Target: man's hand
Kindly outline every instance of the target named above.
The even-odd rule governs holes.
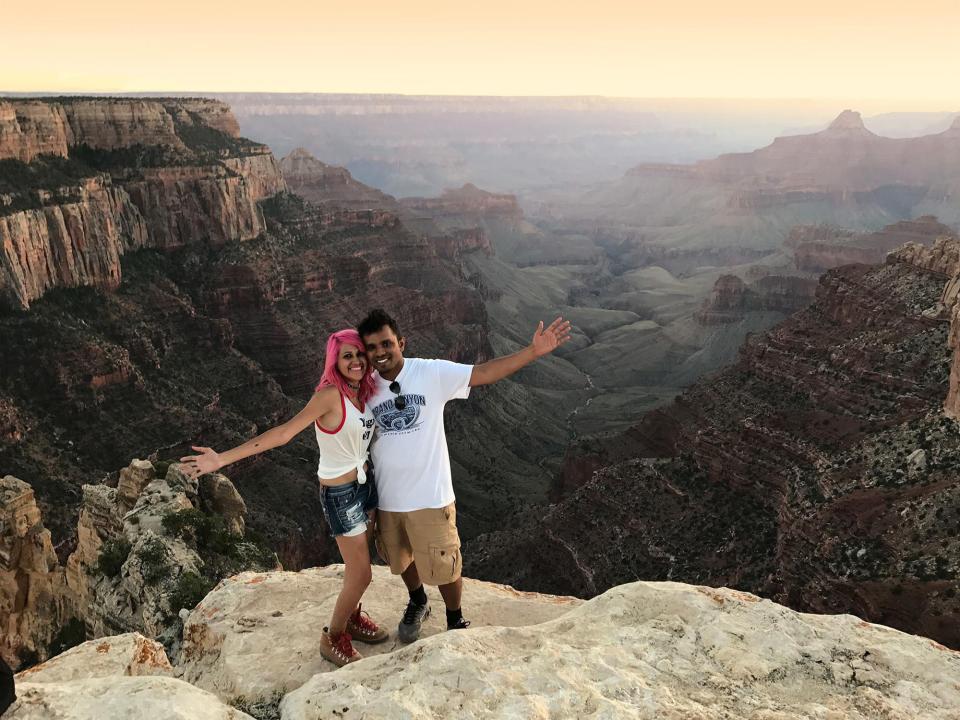
[[[208,447],[203,447],[191,446],[193,450],[200,452],[200,455],[186,456],[181,458],[182,470],[188,477],[192,479],[204,474],[217,471],[224,465],[219,456],[214,450]]]
[[[530,344],[519,351],[507,356],[496,358],[474,366],[469,383],[473,387],[491,384],[511,375],[537,359],[552,352],[570,339],[570,323],[559,317],[545,329],[541,320]]]
[[[538,358],[550,353],[570,339],[570,331],[571,325],[569,321],[564,321],[562,317],[558,317],[545,329],[542,321],[540,322],[531,342],[531,348],[533,349],[534,355]]]

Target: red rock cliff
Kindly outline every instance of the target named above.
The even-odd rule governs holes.
[[[0,101],[0,158],[8,161],[0,171],[0,297],[8,304],[25,308],[51,287],[90,285],[111,288],[120,283],[120,256],[131,250],[148,247],[168,249],[194,243],[220,244],[254,238],[264,231],[264,220],[257,202],[286,188],[276,162],[265,146],[239,138],[237,124],[226,105],[210,100],[63,99]]]

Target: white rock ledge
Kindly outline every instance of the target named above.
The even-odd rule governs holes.
[[[343,565],[334,565],[295,572],[242,573],[220,583],[189,616],[184,627],[184,639],[177,669],[180,677],[227,700],[242,696],[248,699],[265,698],[297,688],[317,674],[337,669],[320,656],[318,642],[321,629],[328,624],[343,578]],[[537,624],[557,617],[584,602],[575,598],[520,592],[506,586],[464,579],[463,613],[475,625],[519,626]],[[366,656],[392,652],[401,647],[396,638],[396,629],[409,597],[400,577],[391,575],[387,567],[373,567],[374,579],[364,598],[363,609],[392,633],[390,640],[378,645],[355,644],[358,650]],[[435,588],[427,588],[433,613],[423,626],[423,638],[445,631],[444,605]]]
[[[370,720],[506,718],[640,718],[652,720],[891,720],[960,718],[960,655],[929,640],[867,623],[851,616],[804,615],[745,593],[677,584],[640,582],[617,587],[557,618],[535,626],[514,628],[486,627],[434,636],[392,653],[363,660],[334,673],[319,674],[282,700],[282,720],[318,720],[332,717]]]
[[[18,700],[2,720],[237,720],[249,717],[230,705],[267,701],[255,711],[286,720],[568,719],[717,720],[960,720],[960,654],[927,640],[851,617],[802,614],[742,592],[669,583],[635,583],[617,587],[590,601],[518,592],[504,586],[465,580],[464,611],[476,624],[465,631],[444,632],[442,604],[435,590],[428,590],[435,609],[419,642],[403,647],[393,639],[379,646],[357,645],[369,657],[337,671],[317,653],[317,635],[327,619],[341,581],[341,565],[300,572],[244,573],[221,583],[187,619],[182,656],[172,678],[161,646],[133,633],[89,642],[18,676]],[[393,631],[408,596],[400,580],[378,567],[365,605]]]

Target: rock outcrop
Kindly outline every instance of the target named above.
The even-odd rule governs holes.
[[[17,683],[61,683],[84,679],[113,677],[172,676],[173,669],[161,644],[138,633],[129,633],[85,642],[45,662],[22,671],[16,677]]]
[[[227,700],[240,695],[250,700],[286,693],[308,681],[315,674],[336,669],[319,655],[317,637],[328,622],[343,581],[343,566],[337,565],[291,573],[244,573],[223,581],[197,606],[184,623],[182,650],[176,660],[180,677]],[[507,587],[465,579],[463,603],[474,626],[493,625],[511,627],[535,625],[558,617],[582,603],[579,599],[519,592]],[[400,578],[390,574],[388,568],[375,566],[372,584],[364,597],[363,608],[378,622],[392,629],[409,598]],[[440,597],[433,597],[434,612],[424,623],[422,635],[427,638],[444,632],[445,624]],[[394,638],[380,645],[357,645],[364,657],[397,651],[399,643]]]
[[[876,135],[865,128],[858,112],[843,111],[825,130],[813,134],[779,137],[770,145],[752,152],[730,154],[696,164],[696,173],[701,176],[724,181],[753,179],[769,189],[798,192],[872,192],[884,186],[924,187],[939,186],[951,179],[956,179],[960,158],[960,138],[951,131],[919,137],[893,139]]]
[[[952,353],[949,381],[949,388],[943,405],[946,415],[955,418],[960,418],[960,302],[960,239],[952,238],[940,238],[930,247],[915,243],[909,243],[890,255],[887,261],[907,263],[923,271],[948,280],[938,301],[923,313],[932,320],[948,320],[950,324],[948,339],[948,345]]]
[[[129,677],[106,676],[61,683],[42,683],[24,682],[17,685],[18,699],[3,716],[9,720],[92,720],[100,718],[127,718],[142,717],[147,713],[152,720],[256,720],[249,715],[222,702],[214,696],[178,679],[161,676]]]
[[[31,486],[11,476],[5,476],[0,481],[0,629],[0,653],[9,665],[15,668],[20,664],[20,657],[40,656],[58,628],[57,622],[62,613],[63,579],[51,541],[51,534],[43,525],[40,511]]]
[[[777,312],[786,315],[806,307],[814,300],[817,282],[814,278],[787,275],[765,275],[748,284],[736,275],[722,275],[716,282],[710,296],[705,300],[695,319],[703,325],[712,325],[739,321],[749,312]]]
[[[5,717],[83,720],[132,714],[161,718],[248,718],[243,709],[260,718],[315,720],[329,717],[378,719],[584,717],[707,720],[823,720],[827,718],[922,720],[948,720],[960,714],[960,655],[923,637],[912,636],[847,615],[821,616],[798,613],[745,592],[672,583],[636,582],[616,587],[589,601],[517,592],[505,587],[466,580],[465,605],[475,622],[467,631],[439,632],[432,617],[423,638],[412,645],[361,646],[368,656],[340,671],[318,657],[311,630],[326,619],[342,578],[336,567],[301,573],[243,574],[220,585],[192,614],[185,629],[183,664],[170,669],[161,648],[140,636],[128,635],[87,643],[18,677],[19,699]],[[407,595],[400,579],[379,567],[366,596],[376,617],[402,606]]]
[[[240,138],[237,125],[225,104],[207,100],[59,99],[0,101],[0,159],[7,160],[0,171],[0,294],[7,304],[25,308],[51,288],[90,285],[115,290],[121,279],[120,255],[147,247],[168,250],[194,243],[218,244],[253,239],[266,229],[258,202],[286,188],[278,167],[267,147]]]
[[[328,207],[354,209],[374,209],[387,210],[394,213],[400,211],[396,199],[376,189],[355,180],[346,168],[329,165],[320,161],[303,148],[297,148],[282,159],[280,163],[280,168],[289,190],[320,207]]]
[[[507,194],[497,194],[482,190],[470,182],[458,189],[447,189],[437,198],[422,198],[412,197],[402,198],[400,202],[406,211],[413,213],[419,213],[435,219],[441,219],[444,215],[461,216],[481,215],[488,216],[497,216],[518,221],[523,215],[515,196]]]
[[[447,633],[333,674],[319,674],[284,698],[280,706],[284,720],[316,720],[337,711],[372,719],[446,717],[484,718],[589,717],[709,720],[740,718],[755,720],[898,717],[948,719],[960,712],[960,655],[929,641],[863,622],[856,618],[801,615],[746,593],[676,584],[643,582],[617,587],[555,619],[526,628],[487,627],[462,633]]]
[[[243,504],[229,480],[221,475],[207,476],[201,491],[172,464],[161,477],[150,462],[136,460],[121,471],[118,487],[84,484],[75,547],[63,565],[58,562],[29,485],[8,475],[0,485],[0,513],[7,518],[0,553],[0,621],[5,630],[1,651],[15,668],[36,658],[42,660],[66,641],[65,635],[100,638],[121,631],[134,631],[171,642],[179,632],[178,612],[183,602],[190,608],[219,577],[206,577],[247,567],[267,568],[276,566],[275,558],[249,543],[243,544]],[[211,549],[218,542],[218,553],[231,553],[232,563],[216,567]],[[237,540],[231,547],[225,537],[216,537],[218,521]],[[134,639],[140,655],[150,655],[139,640]],[[208,514],[199,513],[201,495]]]

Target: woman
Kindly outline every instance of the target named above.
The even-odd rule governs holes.
[[[180,458],[189,477],[216,471],[231,463],[285,444],[309,425],[314,425],[320,450],[319,475],[323,512],[345,563],[344,583],[335,605],[331,622],[321,635],[320,648],[322,656],[340,666],[362,658],[352,645],[352,639],[374,644],[386,640],[389,635],[361,610],[360,600],[371,580],[368,529],[371,533],[378,498],[374,482],[367,482],[366,465],[367,453],[374,427],[374,419],[366,402],[375,387],[359,333],[349,328],[332,334],[327,342],[324,372],[316,391],[303,410],[290,420],[233,449],[220,454],[207,447],[192,447],[202,454]]]

